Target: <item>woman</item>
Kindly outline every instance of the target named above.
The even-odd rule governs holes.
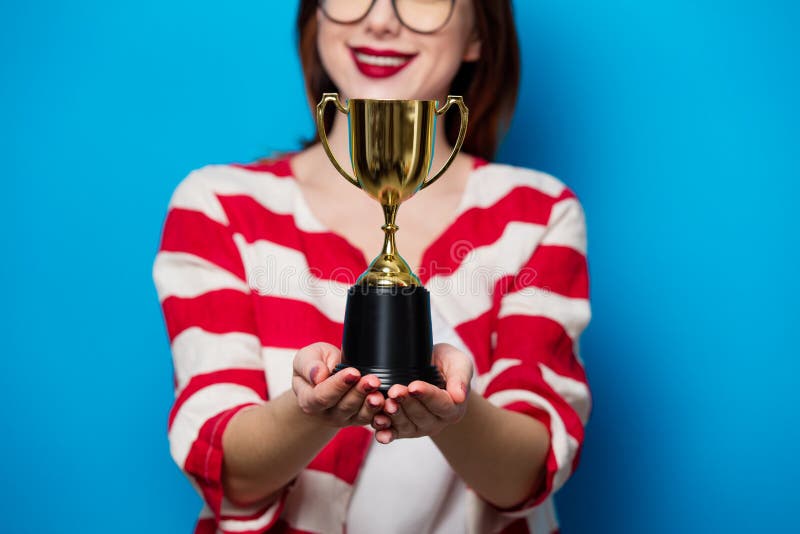
[[[591,398],[576,342],[590,319],[584,219],[579,202],[565,185],[544,173],[488,163],[514,107],[519,69],[516,37],[509,0],[302,0],[298,17],[299,42],[310,101],[314,105],[324,91],[338,91],[342,98],[442,99],[448,94],[463,94],[472,114],[466,146],[444,178],[401,206],[399,249],[431,292],[436,364],[446,379],[446,390],[420,381],[393,386],[383,398],[376,375],[361,376],[353,367],[331,375],[339,360],[345,292],[379,249],[383,217],[377,203],[339,177],[317,142],[291,156],[249,164],[209,165],[190,174],[174,192],[153,271],[174,355],[176,398],[169,420],[170,452],[206,501],[195,532],[520,532],[554,532],[558,527],[551,497],[576,468]],[[327,119],[333,151],[347,161],[347,118],[333,112]],[[453,116],[437,132],[434,169],[449,155],[459,119]]]

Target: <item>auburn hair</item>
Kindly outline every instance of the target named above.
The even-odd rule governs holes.
[[[499,144],[510,122],[516,103],[520,79],[520,53],[511,0],[473,0],[477,38],[481,41],[480,58],[476,61],[463,63],[453,80],[449,93],[463,96],[470,113],[468,129],[462,150],[473,155],[489,160],[493,159]],[[314,104],[320,100],[324,92],[340,92],[324,69],[317,48],[317,23],[316,12],[319,0],[301,0],[296,21],[297,41],[309,103]],[[444,120],[447,138],[451,144],[455,143],[459,128],[459,114],[448,113]],[[336,109],[329,106],[325,118],[326,129],[331,129]],[[307,145],[312,145],[320,140],[316,135]]]

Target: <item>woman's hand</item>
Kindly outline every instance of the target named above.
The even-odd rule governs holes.
[[[381,413],[375,415],[371,424],[376,430],[376,438],[379,443],[387,444],[396,439],[436,435],[446,427],[461,420],[465,413],[473,370],[472,361],[470,357],[449,344],[436,344],[433,353],[433,364],[439,368],[444,376],[446,386],[445,390],[424,381],[415,381],[406,386],[395,384],[390,388]]]
[[[370,424],[373,418],[384,406],[384,397],[378,390],[381,381],[374,374],[362,377],[357,369],[349,367],[331,376],[331,371],[341,360],[341,353],[339,349],[328,343],[319,342],[300,349],[294,357],[292,387],[300,407],[304,413],[318,418],[321,422],[330,426],[339,427]]]

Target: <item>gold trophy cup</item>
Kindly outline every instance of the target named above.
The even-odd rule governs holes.
[[[406,385],[418,379],[443,387],[444,383],[438,370],[431,364],[432,336],[429,293],[397,251],[395,237],[398,227],[395,222],[400,204],[439,179],[451,165],[462,146],[467,131],[468,111],[461,97],[449,96],[442,108],[433,100],[394,100],[350,99],[345,106],[336,93],[325,93],[317,107],[317,126],[322,145],[333,165],[342,176],[381,204],[385,216],[383,249],[349,290],[345,312],[341,362],[335,371],[354,366],[363,374],[376,374],[381,380],[381,390],[385,393],[395,382]],[[328,143],[324,121],[325,109],[329,103],[348,116],[350,153],[354,176],[343,169],[334,156]],[[436,119],[446,113],[453,104],[459,107],[461,115],[459,134],[450,157],[436,174],[429,178],[434,152]]]

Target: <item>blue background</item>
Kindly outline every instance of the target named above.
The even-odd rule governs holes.
[[[798,193],[800,147],[798,2],[681,0],[516,1],[524,55],[524,75],[520,107],[499,159],[552,172],[578,192],[588,215],[594,318],[581,344],[596,402],[580,468],[556,499],[564,532],[763,532],[791,530],[800,503],[796,396],[799,354],[789,334],[798,322],[797,225],[789,211]],[[169,457],[165,422],[172,397],[170,353],[150,272],[168,199],[177,182],[192,169],[213,162],[244,161],[279,150],[293,149],[311,130],[293,44],[294,2],[158,2],[42,1],[3,3],[0,7],[0,150],[4,357],[0,374],[3,437],[0,441],[0,532],[190,532],[200,502]]]

